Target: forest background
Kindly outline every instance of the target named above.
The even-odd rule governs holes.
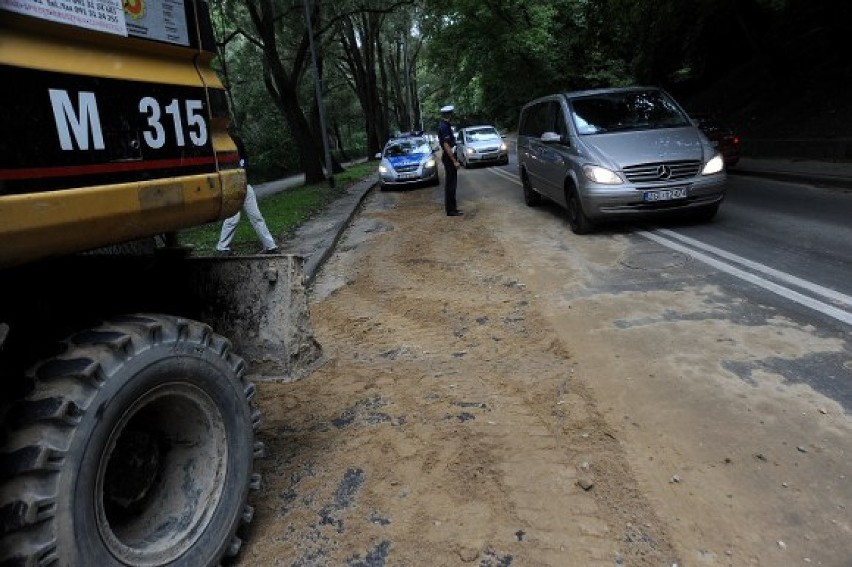
[[[304,172],[307,184],[321,182],[326,176],[321,121],[325,124],[335,174],[348,160],[373,156],[392,134],[413,130],[434,131],[441,105],[455,104],[458,124],[486,123],[510,132],[516,128],[519,108],[529,100],[553,92],[638,84],[663,86],[691,112],[710,112],[735,129],[744,141],[744,150],[759,147],[757,140],[849,139],[852,135],[852,60],[849,56],[852,3],[837,0],[209,0],[219,52],[216,65],[229,93],[234,125],[247,144],[251,159],[250,180],[256,182]]]

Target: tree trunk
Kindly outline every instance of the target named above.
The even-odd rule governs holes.
[[[351,16],[341,20],[339,27],[339,35],[344,54],[343,60],[351,75],[352,86],[363,110],[368,156],[372,156],[380,152],[387,133],[387,124],[378,90],[375,69],[377,65],[376,49],[381,53],[381,45],[378,35],[381,26],[382,16],[378,14],[361,14],[357,19]],[[355,34],[356,27],[359,33]]]
[[[333,122],[333,126],[335,134],[335,138],[338,142],[338,151],[340,152],[341,158],[344,162],[352,160],[348,155],[343,145],[342,141],[343,139],[340,131],[340,127],[339,122],[335,121]]]
[[[288,74],[278,51],[275,21],[277,16],[272,0],[259,0],[246,2],[251,19],[261,39],[266,75],[264,79],[267,89],[276,105],[284,116],[293,137],[299,149],[299,161],[308,184],[322,182],[325,178],[318,145],[299,103],[296,80],[298,71]],[[307,50],[302,48],[292,67],[296,70],[304,69]]]

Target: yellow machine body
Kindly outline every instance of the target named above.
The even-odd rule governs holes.
[[[183,14],[179,14],[176,35],[173,21],[156,29],[125,29],[126,36],[91,24],[77,25],[72,16],[46,18],[25,9],[41,4],[20,0],[21,11],[0,9],[0,83],[4,92],[0,138],[0,267],[15,266],[40,259],[89,250],[170,232],[224,218],[239,210],[245,194],[246,178],[228,130],[229,118],[223,86],[210,66],[214,50],[205,3],[185,0]],[[165,3],[155,0],[139,0],[152,13]]]

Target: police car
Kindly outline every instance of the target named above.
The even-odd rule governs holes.
[[[389,140],[381,153],[376,155],[376,159],[381,159],[379,167],[379,185],[381,190],[422,185],[439,185],[436,149],[427,137],[422,135],[398,137]]]

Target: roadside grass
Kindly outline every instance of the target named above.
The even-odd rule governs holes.
[[[318,213],[337,198],[343,195],[347,187],[368,177],[376,172],[376,162],[367,162],[347,165],[344,172],[335,175],[335,187],[331,189],[326,181],[318,184],[291,187],[272,195],[258,199],[258,205],[270,231],[277,241]],[[179,232],[179,240],[182,245],[193,247],[193,255],[205,256],[214,254],[223,221],[218,221]],[[231,247],[234,254],[240,255],[257,253],[262,247],[247,217],[243,211]]]

